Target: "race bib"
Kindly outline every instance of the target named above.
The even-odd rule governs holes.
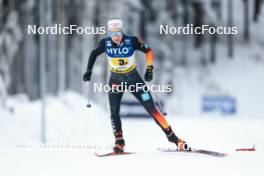
[[[129,59],[127,58],[111,58],[111,61],[112,65],[116,67],[128,65],[129,63]]]

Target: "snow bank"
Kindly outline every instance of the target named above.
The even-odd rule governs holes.
[[[111,126],[109,116],[104,109],[101,108],[96,104],[92,102],[92,108],[86,108],[86,98],[74,92],[68,92],[56,97],[48,96],[46,100],[47,108],[46,112],[47,136],[47,141],[52,142],[69,142],[69,140],[76,142],[78,144],[86,144],[96,141],[101,140],[98,136],[101,132],[101,128],[105,130],[110,131],[109,136],[103,136],[107,138],[111,135]],[[0,110],[0,130],[2,134],[0,142],[1,145],[26,145],[30,142],[40,142],[41,130],[41,101],[36,101],[30,102],[25,95],[17,95],[8,99],[7,105],[8,109]]]

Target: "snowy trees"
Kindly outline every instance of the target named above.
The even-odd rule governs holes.
[[[14,60],[19,48],[19,45],[22,39],[22,32],[20,26],[18,25],[19,21],[19,18],[17,12],[13,11],[9,12],[7,10],[5,14],[1,14],[0,29],[0,105],[4,106],[5,104],[5,100],[7,97],[8,93],[8,89],[11,83],[11,75],[12,69],[10,69],[10,67]],[[5,8],[2,5],[1,8]]]
[[[257,23],[264,3],[260,0],[251,1],[247,0],[240,1],[230,0],[170,0],[166,1],[154,0],[102,0],[98,1],[94,0],[79,0],[75,1],[65,0],[45,1],[46,6],[45,15],[41,17],[45,20],[45,25],[61,24],[63,26],[74,24],[81,26],[104,26],[109,18],[116,17],[122,18],[125,23],[125,31],[127,34],[136,35],[146,41],[153,49],[155,58],[156,70],[162,79],[156,81],[165,80],[171,82],[173,77],[167,78],[168,73],[173,73],[176,67],[203,66],[217,62],[220,58],[217,51],[218,44],[228,43],[228,49],[225,54],[233,55],[233,48],[239,40],[244,38],[248,40],[252,33],[249,29],[250,22],[254,19]],[[0,0],[0,76],[1,98],[7,96],[7,92],[13,94],[21,92],[29,95],[30,99],[36,99],[40,97],[39,70],[40,59],[39,58],[40,52],[39,47],[40,39],[40,35],[28,35],[25,31],[25,25],[32,24],[40,25],[39,5],[37,1],[29,0],[22,1],[14,0]],[[86,93],[86,86],[82,82],[82,75],[85,69],[90,52],[104,35],[49,35],[44,36],[46,41],[45,58],[44,62],[46,67],[45,71],[47,86],[47,93],[55,95],[69,89],[84,93]],[[210,35],[179,35],[175,36],[159,34],[159,24],[166,24],[176,26],[184,26],[188,23],[200,26],[203,24],[208,24],[214,26],[219,26],[238,25],[242,34],[237,36],[235,41],[233,36],[228,36]],[[94,68],[93,80],[107,82],[107,64],[104,56],[100,56]],[[140,72],[143,72],[145,68],[141,63],[139,67]],[[144,63],[144,57],[138,61]],[[251,7],[255,10],[250,12]],[[145,56],[139,54],[140,58]],[[240,11],[240,15],[236,14]]]

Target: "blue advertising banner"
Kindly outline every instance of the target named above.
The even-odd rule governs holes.
[[[223,96],[219,95],[204,95],[202,98],[202,111],[206,113],[217,112],[219,112],[225,115],[234,114],[237,112],[237,101],[235,97],[224,95]]]

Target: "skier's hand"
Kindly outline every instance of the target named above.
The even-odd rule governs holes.
[[[83,81],[90,81],[91,79],[91,74],[92,74],[91,70],[87,70],[84,74],[83,77]]]
[[[144,79],[146,80],[144,81],[150,82],[153,78],[153,66],[147,66],[147,68]]]

